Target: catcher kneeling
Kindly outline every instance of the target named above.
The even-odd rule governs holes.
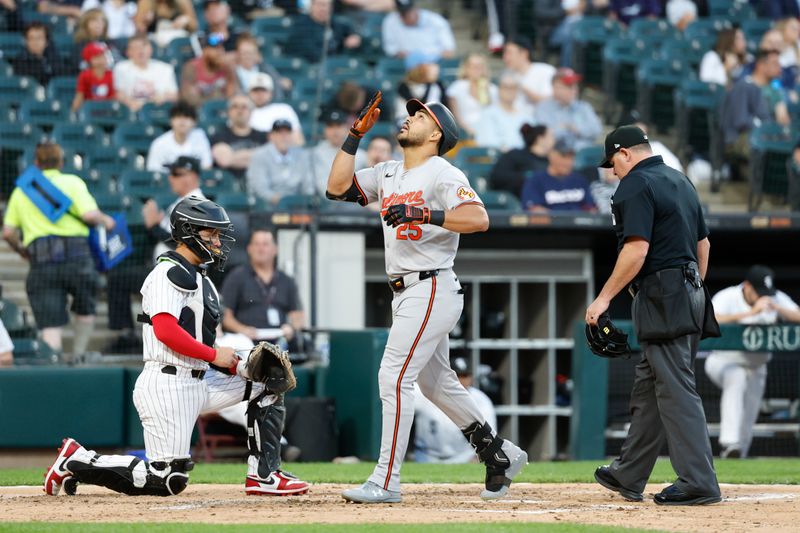
[[[248,465],[245,487],[246,494],[277,495],[306,494],[309,485],[280,469],[280,442],[285,416],[283,394],[297,386],[287,353],[269,343],[261,343],[252,349],[246,359],[240,359],[232,348],[215,346],[216,332],[222,316],[217,290],[206,274],[209,266],[222,271],[230,248],[232,225],[225,210],[214,202],[198,197],[188,197],[179,202],[170,215],[171,234],[177,245],[176,251],[162,254],[142,286],[142,314],[145,364],[133,392],[133,399],[143,425],[147,461],[128,455],[101,455],[85,448],[71,438],[65,439],[56,460],[45,476],[44,489],[47,494],[57,495],[63,486],[67,494],[75,494],[79,483],[98,485],[129,495],[176,495],[186,488],[193,465],[190,453],[192,431],[199,415],[247,401]]]

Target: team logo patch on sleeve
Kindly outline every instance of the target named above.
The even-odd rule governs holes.
[[[470,188],[461,186],[457,191],[457,195],[459,199],[464,200],[471,200],[475,199],[476,195],[474,191]]]

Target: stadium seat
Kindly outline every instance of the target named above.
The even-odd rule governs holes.
[[[268,60],[267,63],[278,71],[280,75],[287,77],[294,81],[301,79],[308,78],[311,68],[307,61],[301,58],[295,57],[284,56],[282,57],[274,57]]]
[[[732,8],[736,0],[708,0],[708,4],[709,14],[712,17],[721,17],[727,15],[728,11]]]
[[[102,128],[108,131],[113,130],[118,124],[134,120],[135,116],[126,106],[116,101],[104,100],[106,101],[91,100],[83,103],[78,114],[78,120],[82,122],[92,124]]]
[[[472,186],[481,194],[488,188],[488,180],[492,169],[499,155],[499,151],[493,148],[479,147],[464,147],[459,150],[455,156],[453,164],[464,172]]]
[[[293,20],[289,17],[261,17],[253,20],[250,28],[253,35],[257,37],[262,36],[275,42],[281,45],[285,44],[292,30]]]
[[[22,151],[37,144],[45,139],[45,134],[40,128],[24,123],[16,122],[18,123],[0,123],[0,148]]]
[[[500,191],[486,190],[480,193],[480,197],[486,209],[490,211],[494,210],[513,211],[521,211],[521,204],[519,199],[512,194],[505,191]]]
[[[675,92],[676,137],[678,141],[677,155],[685,160],[691,155],[698,155],[711,160],[711,140],[715,135],[712,130],[713,121],[711,116],[721,103],[725,90],[723,86],[711,84],[696,80],[687,79],[683,81]]]
[[[18,120],[23,122],[41,127],[46,131],[52,130],[55,125],[62,123],[68,122],[71,114],[69,106],[66,106],[57,100],[47,100],[41,101],[33,99],[27,99],[21,104],[18,114]]]
[[[123,147],[140,154],[146,155],[154,139],[158,136],[162,134],[164,130],[157,126],[141,122],[130,122],[117,125],[112,136],[112,144],[116,146]]]
[[[73,100],[76,93],[77,76],[59,76],[51,79],[46,88],[46,97],[50,100],[57,100],[67,107],[71,106]]]
[[[254,198],[243,192],[230,191],[211,194],[207,195],[213,198],[213,200],[228,211],[237,212],[248,212],[255,204]]]
[[[395,138],[399,130],[398,126],[393,122],[377,122],[364,136],[362,146],[366,149],[371,139],[376,136],[383,136],[391,139]]]
[[[3,298],[0,301],[0,320],[12,338],[35,337],[36,333],[36,329],[29,324],[28,325],[27,316],[13,301]]]
[[[276,207],[277,210],[300,211],[305,211],[312,210],[316,207],[318,209],[324,209],[327,202],[326,200],[314,195],[299,195],[289,195],[281,197]]]
[[[148,103],[143,106],[138,113],[140,121],[155,126],[165,129],[169,129],[170,125],[170,119],[169,114],[174,104],[169,102],[160,104]]]
[[[58,361],[58,355],[45,342],[32,338],[14,338],[14,359],[15,365],[42,365],[53,364]]]
[[[637,108],[646,123],[655,125],[662,133],[674,125],[675,120],[673,98],[675,88],[679,86],[688,74],[687,62],[679,59],[646,59],[637,67]]]
[[[6,77],[14,75],[13,68],[10,64],[0,57],[0,77]]]
[[[144,170],[132,170],[130,169],[123,172],[119,177],[119,187],[121,191],[133,197],[151,196],[162,193],[171,193],[166,173],[152,172]]]
[[[88,172],[98,172],[103,179],[114,179],[120,176],[124,171],[137,168],[137,154],[127,148],[110,145],[97,145],[92,148],[87,155],[87,161],[84,166],[88,169]],[[143,160],[141,164],[143,167]]]
[[[163,51],[162,56],[162,60],[174,65],[182,65],[188,61],[196,57],[195,49],[193,47],[191,39],[188,37],[179,37],[170,41]]]
[[[800,136],[797,129],[781,126],[775,123],[768,123],[753,129],[749,135],[751,149],[750,160],[750,191],[748,201],[748,207],[751,212],[757,210],[765,194],[776,195],[785,199],[788,191],[788,182],[787,163]]]
[[[130,202],[129,198],[123,194],[117,193],[102,192],[91,190],[92,194],[100,210],[106,213],[111,212],[127,211]]]
[[[17,107],[24,101],[30,98],[43,100],[45,95],[44,89],[38,83],[35,79],[25,76],[11,76],[7,77],[0,77],[0,102],[8,102],[12,107]]]
[[[572,63],[575,70],[582,74],[584,85],[599,87],[603,82],[602,51],[606,42],[620,34],[622,30],[620,24],[605,17],[589,16],[580,19],[573,28],[573,52]]]
[[[732,24],[727,18],[698,18],[689,24],[684,31],[684,38],[689,40],[701,37],[712,37],[715,39],[720,30],[731,28]]]
[[[203,170],[200,175],[200,179],[201,187],[204,192],[214,192],[218,193],[227,192],[235,192],[239,186],[239,180],[230,172],[223,169],[210,169],[208,170]]]
[[[629,24],[629,37],[636,39],[657,39],[661,41],[669,39],[680,38],[681,36],[680,32],[665,19],[636,18]]]
[[[707,51],[714,47],[716,37],[702,36],[692,39],[673,39],[665,41],[660,47],[658,55],[661,59],[677,61],[684,63],[693,71],[697,71],[702,60]]]
[[[596,168],[604,156],[604,145],[595,145],[582,148],[575,153],[575,161],[574,168],[577,170],[592,168]]]
[[[655,56],[656,52],[644,39],[616,38],[608,41],[603,49],[603,88],[605,92],[604,119],[608,123],[612,122],[616,102],[624,109],[630,109],[634,107],[637,95],[636,72],[635,68],[645,59]]]
[[[766,19],[750,19],[742,22],[741,27],[747,41],[748,49],[749,51],[754,52],[758,48],[762,35],[773,26],[773,21]]]
[[[74,39],[74,35],[67,33],[63,34],[54,34],[52,37],[52,44],[59,57],[63,59],[72,59],[80,57],[83,45],[78,45]]]
[[[394,86],[404,78],[406,70],[403,58],[385,57],[378,61],[375,68],[375,78],[383,80],[389,80]]]
[[[0,57],[5,58],[12,58],[17,56],[25,49],[25,42],[22,33],[18,32],[0,32]]]
[[[227,120],[227,101],[223,99],[217,100],[210,100],[203,103],[200,108],[198,114],[198,120],[202,122],[223,121],[223,122]]]

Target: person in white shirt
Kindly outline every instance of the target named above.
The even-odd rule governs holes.
[[[250,126],[254,129],[261,132],[271,132],[274,124],[277,120],[285,120],[290,123],[295,146],[302,146],[306,143],[297,113],[289,104],[273,102],[274,92],[274,80],[267,73],[259,73],[251,79],[248,94],[255,107],[252,111],[250,122]]]
[[[211,148],[209,141],[204,131],[195,127],[197,118],[195,108],[186,102],[178,101],[170,111],[170,123],[171,129],[153,140],[147,155],[146,169],[155,172],[162,172],[165,166],[170,165],[181,156],[189,156],[199,159],[202,169],[210,169],[213,163]]]
[[[520,88],[517,79],[509,73],[504,73],[499,82],[499,96],[497,102],[482,111],[480,118],[476,125],[475,141],[478,146],[496,148],[504,152],[512,149],[524,147],[524,143],[521,131],[522,126],[532,119],[528,106],[521,104],[519,98]]]
[[[127,106],[133,111],[138,111],[145,103],[152,103],[159,104],[176,101],[178,94],[178,87],[174,69],[168,64],[161,61],[151,59],[153,51],[152,46],[146,35],[137,35],[128,40],[127,53],[128,60],[119,62],[113,69],[113,76],[115,93],[119,101]]]
[[[13,356],[14,345],[1,319],[0,320],[0,368],[13,366],[14,357]]]
[[[455,116],[459,126],[472,136],[476,135],[476,128],[483,111],[497,101],[497,86],[492,82],[486,58],[483,54],[473,53],[465,58],[460,65],[458,79],[449,86],[446,91],[450,108]]]
[[[477,458],[472,447],[456,424],[444,413],[422,394],[419,387],[415,387],[414,456],[416,462],[425,463],[461,463],[476,462]],[[487,423],[493,427],[497,427],[497,418],[494,406],[488,396],[473,385],[473,376],[465,359],[459,357],[452,361],[451,366],[456,372],[458,379],[473,399]]]
[[[714,351],[706,358],[705,369],[708,376],[722,391],[720,407],[721,413],[719,441],[722,458],[743,458],[748,456],[753,434],[753,427],[757,419],[766,381],[768,361],[772,358],[769,352]],[[752,265],[742,283],[719,291],[712,299],[717,321],[721,324],[731,323],[746,324],[773,324],[779,321],[800,323],[800,307],[785,293],[776,289],[774,272],[764,265]]]
[[[746,49],[747,45],[745,36],[742,30],[738,28],[730,28],[722,30],[718,33],[716,43],[713,49],[705,53],[699,67],[699,80],[708,83],[714,83],[724,86],[729,86],[741,70],[746,60]]]
[[[502,59],[507,71],[516,77],[522,90],[522,94],[530,105],[534,105],[544,99],[551,97],[553,93],[552,82],[557,69],[550,64],[539,62],[533,62],[532,57],[533,46],[530,40],[523,36],[517,36],[510,39],[504,46]]]
[[[80,11],[85,12],[90,9],[97,8],[101,9],[105,15],[108,22],[107,33],[107,38],[112,40],[116,39],[132,37],[136,32],[134,21],[134,17],[137,11],[137,3],[124,0],[84,0]]]
[[[698,12],[696,3],[691,0],[668,0],[666,7],[666,17],[670,24],[674,26],[683,32],[690,23],[697,19]]]
[[[412,0],[396,0],[397,12],[389,13],[382,21],[382,34],[383,48],[386,55],[392,57],[404,57],[413,51],[417,51],[446,58],[454,57],[456,50],[456,42],[449,22],[442,16],[429,10],[417,8]]]

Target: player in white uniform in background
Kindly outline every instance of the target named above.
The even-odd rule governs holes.
[[[450,418],[429,400],[416,388],[415,393],[414,438],[414,462],[439,463],[467,463],[476,460],[474,450],[459,428],[454,424]],[[452,360],[452,365],[461,383],[472,397],[486,421],[492,428],[497,426],[497,418],[493,403],[485,393],[473,386],[473,377],[466,359],[459,357]]]
[[[56,461],[45,476],[44,489],[47,494],[57,495],[63,485],[67,494],[75,494],[78,483],[98,485],[129,495],[176,495],[186,488],[192,467],[190,451],[192,430],[199,415],[248,400],[248,472],[245,485],[246,494],[301,494],[309,491],[307,484],[280,470],[280,437],[285,416],[282,395],[271,395],[262,384],[246,379],[246,361],[239,359],[232,347],[215,347],[216,332],[222,316],[218,292],[206,273],[209,264],[221,271],[227,258],[233,227],[224,208],[201,197],[189,197],[179,202],[170,215],[172,237],[177,242],[177,250],[162,255],[142,286],[142,313],[145,366],[133,390],[133,399],[143,425],[147,460],[121,455],[100,455],[83,447],[72,438],[65,439]],[[209,369],[209,363],[219,370]]]
[[[705,370],[712,382],[722,389],[721,404],[721,417],[719,441],[722,450],[720,456],[724,458],[747,458],[753,435],[753,427],[757,420],[767,376],[767,364],[772,354],[768,352],[714,351],[709,354],[705,364]],[[754,265],[749,270],[743,282],[720,291],[713,296],[712,300],[717,320],[720,324],[730,323],[747,324],[774,324],[778,322],[800,322],[800,307],[785,293],[775,288],[773,271],[766,266]]]
[[[371,476],[361,487],[344,491],[342,496],[349,501],[364,503],[391,503],[401,501],[400,468],[406,453],[414,411],[414,384],[460,428],[486,466],[486,488],[480,495],[486,499],[496,499],[506,494],[513,478],[527,462],[527,454],[514,444],[497,436],[449,365],[449,335],[463,310],[463,291],[452,268],[461,234],[488,230],[489,220],[482,203],[463,173],[441,157],[456,145],[459,130],[451,112],[441,103],[424,104],[415,98],[406,104],[409,115],[396,137],[403,151],[403,161],[387,161],[354,174],[354,160],[360,139],[377,121],[381,96],[379,91],[360,114],[332,165],[328,180],[327,197],[334,200],[355,202],[363,206],[379,199],[384,222],[385,262],[390,286],[395,293],[392,303],[393,321],[378,376],[383,418],[380,458]]]

